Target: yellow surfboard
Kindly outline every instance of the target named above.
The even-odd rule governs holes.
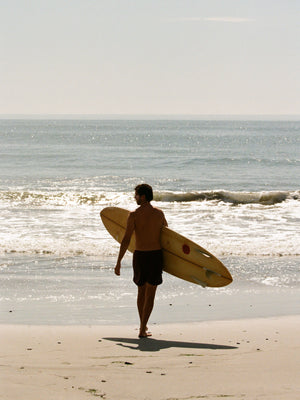
[[[228,285],[233,281],[230,273],[220,260],[203,248],[190,240],[166,227],[163,227],[161,234],[161,245],[163,250],[164,264],[164,271],[184,280],[206,287],[220,287]],[[108,232],[120,243],[122,241],[126,228],[129,211],[118,207],[106,207],[100,213],[101,219]],[[128,250],[134,253],[135,247],[135,235],[133,234]]]

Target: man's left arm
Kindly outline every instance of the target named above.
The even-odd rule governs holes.
[[[126,229],[124,236],[121,243],[117,262],[115,268],[115,274],[119,276],[120,274],[121,265],[121,261],[123,258],[129,246],[132,234],[133,234],[135,226],[134,223],[134,214],[130,213],[129,217],[128,217]]]

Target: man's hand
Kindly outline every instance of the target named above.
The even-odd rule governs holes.
[[[121,276],[120,275],[121,264],[118,262],[115,267],[114,271],[117,276]]]

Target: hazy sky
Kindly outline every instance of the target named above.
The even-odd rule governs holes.
[[[300,114],[299,85],[300,67],[300,0],[295,0],[0,0],[1,7],[0,12],[0,114],[40,114],[259,114]]]

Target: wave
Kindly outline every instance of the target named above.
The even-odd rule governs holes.
[[[67,258],[85,257],[108,258],[112,258],[115,260],[119,250],[119,244],[110,238],[106,239],[90,240],[78,240],[74,241],[66,240],[62,240],[52,237],[49,239],[42,238],[36,241],[33,237],[26,240],[18,238],[13,241],[5,241],[0,244],[0,256],[10,257],[21,256],[37,256]],[[245,238],[238,240],[222,239],[195,240],[218,257],[234,257],[238,256],[243,257],[300,257],[298,241],[291,239],[286,242],[282,241],[280,246],[277,246],[272,239],[256,241],[257,240]],[[126,264],[131,265],[130,254],[126,254],[127,259]]]
[[[2,191],[0,194],[0,201],[5,202],[11,202],[16,204],[20,204],[36,206],[48,205],[53,206],[81,205],[92,205],[97,204],[102,202],[108,197],[103,193],[96,193],[74,192],[45,192],[23,191]]]
[[[74,192],[70,191],[64,192],[51,192],[43,191],[39,192],[33,191],[0,191],[0,203],[18,205],[43,207],[60,206],[88,206],[114,204],[132,202],[132,192],[98,192],[94,191],[88,192]],[[220,190],[218,191],[204,191],[198,192],[196,191],[184,192],[162,191],[154,193],[154,200],[158,202],[196,202],[194,201],[220,202],[229,203],[234,205],[245,204],[251,204],[272,205],[289,200],[300,200],[300,191],[275,191],[253,192],[239,192]]]
[[[82,256],[105,257],[115,256],[117,254],[119,246],[117,242],[112,241],[110,238],[107,240],[100,238],[94,240],[80,239],[73,241],[66,239],[59,239],[50,234],[50,238],[41,237],[39,238],[27,236],[26,238],[19,237],[12,240],[3,240],[0,244],[0,255],[8,255],[15,256],[13,255],[36,256],[52,256],[65,258]]]
[[[290,191],[280,191],[258,192],[234,192],[222,190],[218,191],[190,192],[160,192],[155,194],[154,198],[156,201],[167,202],[182,202],[205,201],[213,201],[229,203],[237,205],[240,204],[251,204],[272,205],[283,202],[287,200],[300,200],[300,191],[288,192]]]

